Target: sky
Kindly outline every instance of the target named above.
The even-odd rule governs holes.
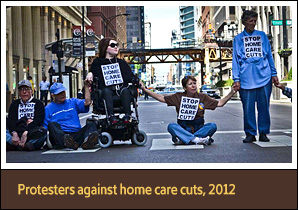
[[[179,31],[179,6],[150,6],[144,5],[145,22],[151,22],[151,49],[164,48],[171,48],[171,38],[172,30],[177,29],[175,30]],[[166,77],[169,70],[171,64],[152,64],[156,70],[157,75],[164,75],[166,79]]]

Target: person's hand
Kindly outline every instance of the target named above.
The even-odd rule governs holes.
[[[27,125],[28,125],[32,122],[34,121],[30,118],[27,120]]]
[[[92,72],[89,72],[86,77],[85,81],[84,82],[86,85],[86,81],[90,84],[87,86],[90,86],[92,84],[93,80],[93,76]]]
[[[12,135],[12,144],[16,146],[18,146],[20,141],[20,138],[19,138],[17,133],[15,132],[13,132]]]
[[[234,94],[235,93],[240,89],[235,85],[235,82],[232,86],[232,90]]]
[[[27,137],[28,131],[24,131],[24,133],[22,135],[21,139],[19,143],[19,146],[23,148],[24,147],[27,140]]]
[[[232,85],[233,90],[237,91],[236,92],[240,90],[240,82],[234,82],[233,87]]]
[[[279,84],[279,81],[277,76],[273,76],[272,78],[272,82],[275,86]]]
[[[273,84],[278,88],[279,88],[283,90],[285,90],[285,86],[278,82],[277,84]]]
[[[139,81],[140,88],[143,90],[145,90],[145,86],[142,81]]]
[[[92,81],[93,80],[87,80],[87,76],[86,79],[84,81],[84,85],[88,87],[91,87]]]

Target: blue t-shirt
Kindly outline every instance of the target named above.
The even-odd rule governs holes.
[[[234,40],[233,47],[233,59],[232,63],[233,79],[236,83],[240,81],[241,88],[246,89],[253,89],[265,86],[270,81],[272,76],[277,76],[276,68],[275,67],[270,44],[267,35],[261,31],[255,30],[251,33],[247,33],[244,29],[244,31],[236,36]]]
[[[55,122],[59,123],[63,131],[69,133],[78,132],[81,128],[80,121],[78,115],[80,113],[85,113],[89,112],[89,106],[84,106],[85,99],[82,99],[72,98],[70,99],[66,99],[64,103],[59,104],[54,102],[52,102],[48,105],[45,108],[45,119],[43,125],[47,130],[47,128],[49,123],[51,122]]]

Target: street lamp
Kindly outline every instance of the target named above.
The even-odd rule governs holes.
[[[220,81],[222,81],[222,62],[221,47],[221,42],[224,37],[224,35],[223,31],[219,34],[218,35],[217,39],[219,48],[220,60],[220,71],[219,73],[220,77]]]
[[[121,14],[116,14],[118,15],[111,16],[107,18],[105,18],[104,23],[105,21],[104,30],[104,36],[107,37],[107,27],[111,22],[113,19],[119,16],[128,16],[132,15],[128,13],[125,13]]]
[[[237,35],[238,27],[238,20],[235,20],[235,27],[233,24],[231,27],[231,21],[229,18],[227,21],[228,30],[231,31],[232,31],[232,38],[234,38],[236,34]],[[236,32],[236,33],[234,36],[234,32],[235,30]]]

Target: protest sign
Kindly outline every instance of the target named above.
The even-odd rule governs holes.
[[[196,98],[192,98],[186,97],[183,96],[181,100],[179,112],[178,119],[183,120],[194,120],[195,117],[198,109],[200,99]]]
[[[262,52],[262,45],[261,36],[248,36],[244,37],[244,42],[245,54],[246,58],[255,57],[263,57]]]
[[[26,116],[29,120],[29,118],[34,119],[34,111],[35,103],[27,103],[25,104],[19,104],[18,116],[18,120],[19,119]]]
[[[115,63],[113,64],[103,65],[101,66],[104,79],[105,83],[106,86],[115,85],[123,83],[123,80],[122,75],[120,69],[119,63]]]

